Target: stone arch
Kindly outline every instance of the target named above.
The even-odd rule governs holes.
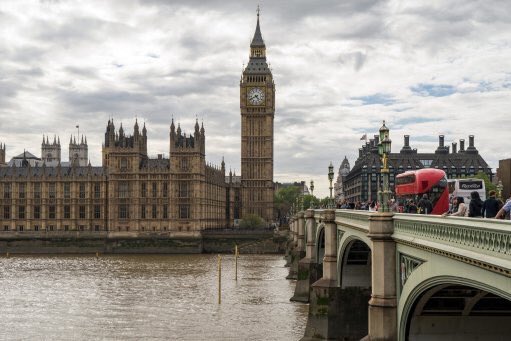
[[[324,223],[320,223],[322,224],[319,224],[316,230],[316,234],[315,253],[315,259],[318,265],[323,263],[323,259],[325,252],[325,234]]]
[[[371,288],[371,247],[364,239],[351,235],[346,238],[339,249],[338,256],[338,284],[341,288],[352,287]]]
[[[469,341],[476,340],[497,340],[506,339],[511,333],[511,326],[508,322],[511,317],[511,293],[481,282],[472,279],[450,276],[437,276],[424,281],[415,287],[407,297],[403,309],[399,326],[399,340],[446,340],[461,339]]]

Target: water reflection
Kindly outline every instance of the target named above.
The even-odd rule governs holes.
[[[217,305],[217,255],[106,255],[99,258],[88,256],[16,256],[9,258],[0,258],[0,339],[21,339],[88,340],[92,339],[115,340],[166,339],[183,340],[297,340],[303,335],[308,306],[289,302],[289,298],[293,295],[294,282],[284,280],[288,271],[281,256],[265,255],[241,255],[238,264],[238,282],[234,281],[234,260],[232,256],[223,256],[222,285],[222,305]]]

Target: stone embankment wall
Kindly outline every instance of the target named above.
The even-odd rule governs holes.
[[[47,253],[65,254],[82,253],[143,253],[180,254],[217,253],[232,253],[236,244],[242,253],[284,253],[286,237],[275,234],[271,231],[222,231],[208,232],[203,234],[197,233],[192,235],[176,234],[158,234],[141,236],[135,233],[100,232],[96,233],[61,231],[63,232],[49,234],[45,233],[29,233],[23,232],[11,233],[0,233],[0,254],[11,253],[42,254]]]

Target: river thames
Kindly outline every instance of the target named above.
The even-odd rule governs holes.
[[[297,340],[303,336],[309,306],[288,301],[294,290],[294,282],[285,279],[288,271],[281,255],[241,255],[238,262],[238,282],[235,281],[233,255],[222,255],[222,304],[218,305],[217,255],[105,255],[98,258],[89,255],[71,256],[12,256],[0,258],[0,339],[5,340],[254,340]]]

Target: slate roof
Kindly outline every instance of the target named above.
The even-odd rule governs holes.
[[[0,167],[0,178],[5,177],[27,177],[30,171],[31,176],[36,177],[40,177],[44,174],[49,177],[57,177],[59,173],[59,168],[60,168],[60,177],[66,177],[77,176],[79,177],[91,175],[92,176],[101,176],[105,175],[105,170],[101,167],[92,167],[84,166],[86,167]]]

